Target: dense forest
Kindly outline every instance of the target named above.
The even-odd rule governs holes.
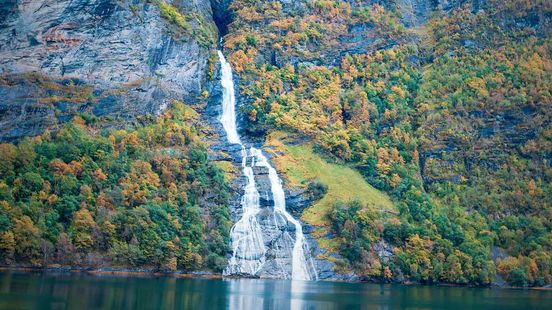
[[[315,148],[331,161],[355,167],[371,185],[390,194],[401,213],[399,219],[386,219],[379,214],[362,208],[363,201],[337,201],[329,215],[333,232],[341,244],[335,249],[343,256],[342,263],[368,278],[392,278],[395,273],[425,283],[437,282],[490,284],[497,273],[513,285],[543,285],[551,282],[552,251],[551,124],[552,85],[551,4],[545,1],[489,1],[479,12],[467,4],[447,13],[435,13],[424,26],[409,28],[403,25],[398,5],[365,5],[363,1],[307,1],[302,5],[283,5],[279,2],[240,0],[231,3],[236,15],[223,42],[241,79],[241,92],[247,98],[242,110],[248,117],[248,131],[253,134],[282,130],[313,141]],[[381,238],[397,247],[392,261],[383,262],[374,253],[373,245]],[[493,260],[493,253],[502,251],[512,256]]]
[[[279,1],[232,0],[222,44],[239,83],[241,125],[248,136],[261,138],[285,136],[296,149],[334,165],[351,168],[383,195],[388,195],[395,210],[380,210],[359,199],[331,198],[322,219],[311,220],[308,207],[301,219],[315,230],[314,236],[341,273],[353,272],[363,280],[466,284],[487,286],[499,279],[516,286],[542,286],[552,283],[552,1],[494,0],[457,3],[449,9],[432,11],[421,21],[412,21],[399,1],[337,0]],[[190,107],[176,100],[163,114],[123,126],[80,112],[59,128],[18,142],[0,144],[0,262],[5,263],[148,267],[164,270],[223,270],[227,260],[231,222],[229,211],[230,178],[207,157],[209,153],[200,116]],[[210,50],[207,78],[216,82],[215,31],[202,19],[179,6],[162,0],[149,2],[170,25],[174,40],[195,35],[203,48]],[[287,175],[283,173],[284,182],[292,183],[293,178],[305,179],[320,199],[327,191],[327,184],[310,176]],[[376,249],[384,243],[393,249],[393,256],[383,258]],[[281,171],[286,169],[285,160],[274,159]],[[72,100],[91,95],[69,93]],[[201,101],[211,96],[205,88]]]
[[[94,266],[106,265],[154,268],[167,271],[209,269],[218,271],[225,265],[230,224],[227,202],[228,189],[221,170],[207,159],[207,151],[200,137],[197,112],[179,102],[175,102],[171,108],[153,122],[117,130],[98,130],[97,119],[78,115],[55,133],[46,132],[41,136],[21,141],[18,145],[0,144],[0,252],[3,263],[29,263],[35,265],[52,264]]]

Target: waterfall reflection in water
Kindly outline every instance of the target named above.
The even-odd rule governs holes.
[[[228,299],[228,309],[232,310],[253,309],[308,309],[307,304],[303,302],[303,293],[306,287],[306,281],[298,280],[287,281],[275,280],[239,279],[227,279]]]
[[[406,309],[475,310],[497,309],[504,310],[525,309],[549,309],[552,302],[552,291],[520,290],[480,288],[424,286],[418,285],[381,285],[365,283],[245,279],[203,279],[164,277],[95,276],[82,273],[37,273],[0,271],[0,310],[27,309],[45,310],[54,309],[82,310],[87,309],[234,309],[244,310],[253,309],[291,309],[295,310],[312,309],[320,310],[333,309]]]

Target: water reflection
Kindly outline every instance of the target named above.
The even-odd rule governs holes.
[[[134,277],[90,276],[82,274],[52,274],[0,272],[0,309],[212,309],[322,309],[495,309],[549,309],[552,304],[552,291],[511,290],[441,287],[386,285],[355,283],[244,279],[196,279],[161,277]]]
[[[301,281],[263,280],[251,279],[224,279],[228,289],[228,309],[232,310],[253,309],[290,309],[301,309],[296,296],[292,296],[292,291],[296,289],[292,283],[303,282]]]
[[[228,286],[228,305],[230,310],[253,309],[312,309],[304,301],[304,295],[306,291],[306,285],[310,282],[299,280],[290,281],[270,280],[240,279],[229,279],[225,281]]]
[[[308,309],[308,307],[303,301],[307,282],[306,281],[298,280],[293,280],[292,282],[291,280],[290,291],[290,305],[291,309]]]

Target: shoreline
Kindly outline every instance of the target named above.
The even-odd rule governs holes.
[[[151,277],[167,277],[190,278],[218,279],[225,278],[238,278],[210,272],[181,272],[177,271],[173,272],[166,272],[154,269],[150,269],[146,268],[140,269],[112,267],[90,267],[68,266],[40,266],[20,265],[14,266],[4,265],[0,265],[0,272],[5,271],[37,272],[56,273],[79,273],[93,275],[111,275],[118,276]]]
[[[4,265],[0,265],[0,272],[8,272],[12,271],[30,273],[47,273],[84,274],[92,276],[105,276],[103,275],[122,277],[169,277],[180,278],[203,279],[261,279],[256,277],[234,276],[226,276],[219,273],[215,273],[207,271],[189,272],[180,272],[182,271],[168,272],[161,271],[154,269],[141,269],[110,267],[92,267],[62,266],[56,265],[43,267],[39,266],[21,265],[14,266]],[[389,285],[422,286],[451,287],[476,288],[483,289],[500,289],[523,290],[552,291],[552,286],[536,287],[497,286],[499,285],[482,286],[464,285],[449,283],[443,283],[427,284],[412,282],[393,282],[361,281],[333,280],[318,280],[325,282],[358,283]]]

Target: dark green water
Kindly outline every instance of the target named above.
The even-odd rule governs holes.
[[[17,272],[0,272],[0,309],[205,309],[415,309],[552,309],[552,291],[541,291],[445,287],[382,285],[359,283],[305,282],[278,280],[233,279],[193,279],[162,277],[134,277],[92,276],[81,274],[25,273]]]

